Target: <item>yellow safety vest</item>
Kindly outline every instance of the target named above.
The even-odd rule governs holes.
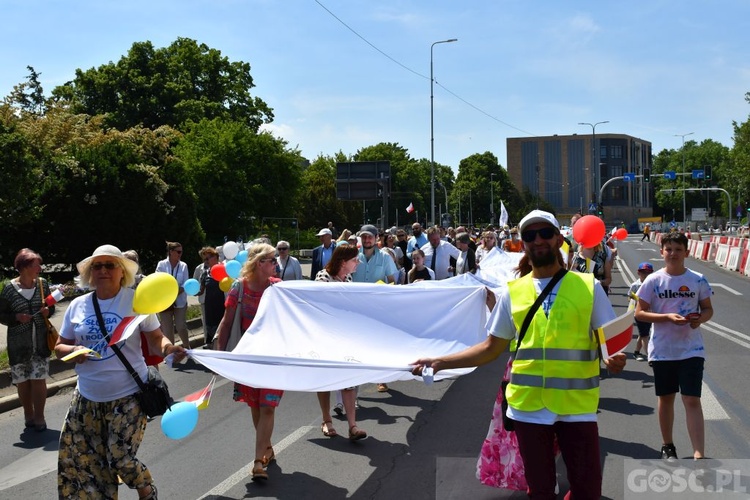
[[[515,355],[506,394],[509,406],[522,411],[536,411],[545,408],[559,415],[595,413],[598,407],[599,395],[599,366],[598,346],[590,327],[594,293],[594,275],[568,272],[561,281],[555,298],[547,318],[541,306],[537,311]],[[518,331],[537,296],[531,274],[508,283],[512,317]]]

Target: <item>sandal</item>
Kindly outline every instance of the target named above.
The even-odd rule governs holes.
[[[275,453],[271,445],[267,449],[267,450],[271,450],[271,452],[269,456],[263,456],[262,463],[263,467],[266,468],[271,462],[275,462],[276,461],[275,457]]]
[[[157,491],[157,490],[154,484],[151,484],[151,492],[147,495],[143,497],[140,497],[139,500],[158,500]]]
[[[364,431],[360,429],[355,425],[349,428],[349,440],[351,441],[355,441],[363,439],[367,437],[367,433]]]
[[[332,423],[331,421],[324,421],[321,425],[321,430],[324,436],[329,437],[337,437],[338,435],[337,431],[333,428]]]
[[[389,388],[386,383],[379,383],[377,386],[377,392],[383,393],[384,392],[388,392]]]
[[[268,480],[268,475],[263,466],[263,460],[254,460],[254,466],[252,470],[252,480],[255,481],[261,480],[263,481]]]
[[[34,423],[33,419],[29,419],[25,420],[25,428],[27,429],[35,427],[35,423]]]

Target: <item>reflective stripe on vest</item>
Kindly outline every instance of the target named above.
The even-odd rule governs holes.
[[[506,395],[510,406],[521,411],[537,411],[545,408],[559,415],[595,413],[598,405],[599,395],[599,367],[598,346],[590,328],[595,282],[592,275],[569,272],[561,281],[547,317],[541,307],[537,310],[522,342],[521,348],[516,351]],[[508,284],[513,322],[518,330],[538,294],[530,274]]]

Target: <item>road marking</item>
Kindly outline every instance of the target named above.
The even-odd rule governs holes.
[[[701,404],[703,411],[704,420],[728,420],[730,417],[720,404],[714,394],[705,382],[702,383],[701,400]]]
[[[246,480],[251,473],[254,463],[250,462],[242,467],[217,486],[200,497],[199,500],[210,497],[221,497],[234,486]],[[293,444],[315,428],[314,426],[302,426],[294,432],[283,439],[274,445],[274,451],[276,454],[281,453],[286,448]]]
[[[58,454],[57,443],[47,443],[54,444],[54,449],[48,449],[42,448],[35,450],[3,468],[0,471],[0,491],[13,487],[51,472],[56,472],[57,468]]]
[[[750,336],[723,326],[712,321],[708,321],[701,327],[707,330],[742,346],[750,349]]]
[[[722,288],[731,293],[737,296],[739,296],[743,295],[742,293],[735,290],[731,288],[726,285],[719,283],[710,283],[708,284],[712,287],[717,287]]]

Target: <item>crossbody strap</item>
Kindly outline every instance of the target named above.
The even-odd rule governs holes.
[[[117,345],[114,344],[110,346],[128,371],[133,379],[135,380],[141,390],[145,390],[146,388],[145,384],[121,351]],[[92,292],[92,300],[97,318],[100,329],[105,339],[108,343],[110,338],[106,328],[105,324],[95,292]]]
[[[527,313],[521,328],[516,346],[516,352],[520,347],[521,343],[530,324],[530,323],[539,307],[549,294],[557,283],[558,283],[568,271],[562,267],[552,278],[537,298]]]

